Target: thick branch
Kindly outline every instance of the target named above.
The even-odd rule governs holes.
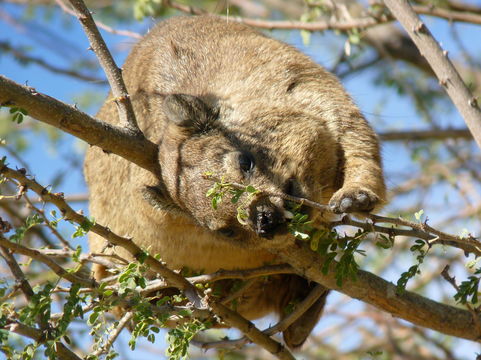
[[[403,26],[422,54],[430,64],[439,80],[458,109],[465,121],[479,147],[481,148],[481,111],[476,100],[464,83],[456,70],[447,56],[447,52],[443,51],[426,26],[419,18],[410,6],[406,0],[383,0],[386,5]]]
[[[157,157],[157,146],[143,137],[134,136],[127,130],[97,120],[73,107],[46,95],[37,92],[34,88],[20,85],[0,75],[0,106],[14,106],[27,110],[29,115],[42,122],[46,123],[75,136],[92,145],[98,146],[108,153],[112,152],[154,173],[159,173],[159,168]]]
[[[395,285],[373,274],[362,270],[358,270],[356,280],[350,279],[345,279],[341,288],[337,285],[335,273],[336,262],[331,263],[328,274],[322,272],[323,260],[321,256],[307,248],[304,244],[297,243],[282,249],[272,250],[284,260],[300,271],[300,275],[325,286],[343,293],[353,298],[363,301],[405,320],[417,325],[435,330],[445,334],[479,342],[481,338],[481,333],[474,331],[476,322],[472,315],[469,311],[443,304],[437,302],[408,291],[398,294]]]
[[[74,8],[88,38],[93,51],[95,52],[111,86],[113,96],[118,109],[121,124],[133,135],[141,136],[142,134],[138,127],[137,122],[131,101],[122,77],[121,71],[117,66],[104,41],[94,21],[90,12],[87,8],[82,0],[68,0]]]

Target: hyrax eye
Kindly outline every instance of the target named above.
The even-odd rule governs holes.
[[[253,172],[252,171],[255,166],[255,162],[253,156],[247,153],[241,153],[238,160],[240,169],[245,173]]]

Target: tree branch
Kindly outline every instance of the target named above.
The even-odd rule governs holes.
[[[136,260],[142,258],[144,263],[150,267],[150,269],[166,279],[166,281],[177,288],[182,290],[187,298],[193,305],[197,309],[203,310],[205,301],[201,297],[194,285],[179,274],[169,269],[157,259],[147,254],[130,239],[118,236],[107,228],[98,224],[93,224],[90,230],[107,240],[110,244],[120,246],[127,250]],[[294,359],[288,350],[282,345],[276,341],[265,335],[250,322],[237,313],[227,308],[219,302],[209,299],[209,305],[230,327],[235,327],[244,332],[252,341],[265,348],[273,354],[281,359]],[[66,220],[72,221],[78,224],[84,224],[88,219],[73,210],[65,201],[62,195],[50,192],[35,181],[27,178],[23,172],[11,169],[4,165],[0,170],[0,174],[10,179],[14,179],[39,195],[47,202],[54,204],[59,209]],[[0,246],[12,248],[19,252],[23,251],[28,253],[29,256],[43,256],[42,262],[54,266],[49,258],[44,255],[37,252],[33,253],[36,250],[29,249],[0,238]],[[61,268],[57,273],[62,273],[65,278],[73,282],[84,283],[77,280],[72,281],[68,278],[75,275],[64,275]]]
[[[104,354],[108,353],[113,344],[122,331],[128,324],[131,320],[133,316],[133,312],[129,311],[123,315],[114,331],[111,333],[106,342],[103,346],[96,351],[92,353],[92,355],[97,357],[103,354]]]
[[[30,284],[27,280],[24,274],[10,250],[3,246],[0,246],[0,253],[4,258],[11,271],[14,276],[17,283],[20,288],[28,301],[30,301],[34,294],[34,292]],[[0,242],[2,239],[0,234],[0,236]]]
[[[48,339],[45,338],[45,332],[25,325],[16,321],[9,321],[5,327],[9,331],[32,339],[39,343],[41,343]],[[56,348],[57,356],[62,360],[83,360],[69,349],[61,342],[56,342]]]
[[[1,236],[0,237],[0,246],[10,250],[13,252],[21,254],[37,260],[43,263],[52,269],[59,277],[64,278],[73,283],[77,283],[90,287],[95,286],[95,281],[92,279],[85,279],[67,271],[61,266],[51,259],[38,251],[34,249],[28,248],[24,246],[8,240]]]
[[[449,21],[464,22],[474,24],[481,24],[481,15],[476,14],[463,11],[459,11],[449,10],[437,7],[431,6],[417,6],[411,6],[415,13],[427,15],[445,19]]]
[[[20,48],[16,48],[8,41],[0,41],[0,49],[6,53],[10,53],[20,62],[28,64],[32,63],[41,67],[54,73],[60,74],[72,77],[89,82],[93,84],[99,85],[103,85],[107,82],[100,78],[86,74],[83,74],[77,71],[58,67],[47,62],[41,58],[29,55],[21,50]]]
[[[0,106],[15,106],[27,110],[29,115],[40,121],[53,126],[77,137],[92,145],[98,146],[108,153],[114,153],[134,163],[143,168],[156,174],[160,172],[157,157],[157,146],[145,138],[133,135],[130,131],[95,119],[74,107],[48,96],[37,92],[34,88],[20,85],[0,75]]]
[[[406,0],[384,0],[384,2],[394,16],[398,19],[410,36],[422,54],[430,64],[439,80],[441,85],[443,86],[463,117],[477,144],[481,149],[481,112],[476,99],[465,85],[461,78],[449,59],[446,51],[443,51],[426,26],[419,18]]]
[[[141,39],[143,36],[140,34],[132,31],[115,29],[99,21],[95,21],[95,24],[100,28],[110,33],[117,35],[125,36],[130,37],[137,39]],[[76,17],[76,13],[73,11],[67,6],[65,4],[62,0],[55,0],[55,1],[60,8],[65,12],[71,15]]]
[[[280,359],[295,360],[290,351],[278,342],[272,339],[261,331],[251,322],[243,318],[237,313],[216,301],[208,300],[211,307],[214,312],[219,315],[226,324],[231,325],[235,324],[235,327],[242,331],[245,335],[248,338],[253,342],[261,346],[272,354]]]
[[[196,288],[183,277],[167,268],[159,261],[150,255],[146,255],[144,251],[135,244],[131,239],[119,236],[104,226],[94,223],[90,230],[106,239],[110,244],[120,246],[127,250],[133,257],[137,259],[145,256],[144,261],[146,265],[150,266],[151,270],[156,272],[163,277],[174,286],[183,290],[190,301],[194,303],[196,307],[201,307],[202,302]],[[62,194],[52,193],[43,187],[34,180],[28,179],[26,175],[19,171],[14,170],[4,165],[0,170],[0,174],[2,174],[8,178],[14,179],[24,186],[26,186],[44,199],[44,201],[54,204],[60,211],[66,220],[72,221],[78,224],[84,224],[89,221],[86,217],[74,211],[64,200]],[[16,244],[6,241],[11,244],[4,244],[2,240],[0,243],[6,247],[13,248]]]
[[[473,138],[472,133],[467,129],[460,129],[449,128],[445,129],[439,129],[412,131],[388,131],[377,134],[382,141],[421,141],[438,140],[455,139],[472,140]]]
[[[349,278],[344,280],[342,286],[337,285],[337,281],[335,276],[337,261],[332,261],[328,273],[324,274],[322,270],[324,259],[316,253],[307,248],[305,244],[296,243],[281,249],[272,249],[271,251],[279,256],[298,270],[299,274],[326,287],[343,293],[351,297],[370,304],[391,314],[417,325],[435,330],[441,333],[479,342],[481,338],[481,333],[474,331],[476,320],[469,311],[461,309],[434,301],[411,292],[405,291],[401,294],[397,293],[396,286],[373,274],[362,270],[357,271],[356,281]]]
[[[82,0],[69,0],[70,4],[74,7],[77,16],[84,29],[93,50],[97,56],[100,64],[104,70],[111,88],[119,114],[120,122],[131,134],[140,137],[142,133],[138,126],[136,118],[128,92],[122,77],[121,71],[117,66],[104,41],[94,21],[90,12],[87,8]]]
[[[471,340],[478,341],[481,335],[473,332],[474,320],[468,311],[439,303],[407,291],[402,294],[397,294],[394,285],[368,272],[360,270],[357,273],[357,280],[346,279],[342,287],[338,286],[335,274],[335,267],[337,263],[333,261],[327,274],[322,273],[323,258],[316,253],[306,248],[304,244],[297,243],[281,249],[269,249],[274,253],[280,256],[282,260],[290,264],[303,276],[320,284],[371,304],[392,314],[418,325],[436,330],[443,333]],[[15,179],[35,192],[45,200],[52,203],[58,207],[66,219],[82,224],[86,219],[81,215],[73,211],[59,195],[50,193],[36,182],[27,178],[24,174],[4,166],[0,172],[6,176]],[[90,230],[107,239],[111,243],[122,247],[129,251],[134,257],[138,257],[143,251],[129,239],[120,237],[101,225],[95,224]],[[168,269],[155,259],[148,256],[144,262],[175,286],[182,290],[193,285],[181,276]],[[221,316],[226,316],[230,325],[242,329],[246,327],[250,329],[251,324],[237,314],[233,315],[222,306],[212,302],[208,304]],[[269,348],[274,352],[279,351],[270,344]],[[255,341],[257,334],[256,330],[251,340]],[[375,221],[381,221],[386,218],[377,217]]]
[[[318,31],[333,30],[339,30],[344,31],[361,28],[368,28],[392,20],[384,16],[380,18],[370,17],[360,18],[347,21],[317,21],[313,22],[291,21],[274,21],[233,16],[220,16],[227,20],[241,23],[258,28],[273,30],[273,29],[296,30]],[[201,15],[209,13],[201,8],[178,3],[174,1],[166,1],[166,5],[170,7],[189,14],[196,15]]]
[[[312,304],[321,296],[326,293],[326,288],[321,285],[317,285],[311,291],[306,298],[303,299],[300,303],[296,305],[294,310],[287,316],[280,321],[275,325],[268,328],[262,331],[265,334],[271,336],[279,332],[283,331],[307,311]],[[205,343],[199,342],[193,342],[193,344],[205,350],[215,348],[239,348],[250,342],[247,337],[237,339],[214,341]]]

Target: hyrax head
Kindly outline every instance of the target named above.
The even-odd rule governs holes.
[[[165,125],[159,145],[159,159],[164,190],[176,209],[193,218],[202,226],[222,235],[239,241],[246,245],[259,237],[270,238],[285,231],[284,204],[280,198],[261,193],[249,196],[243,195],[237,204],[232,203],[228,192],[224,197],[217,210],[213,208],[211,199],[206,195],[215,182],[204,175],[208,172],[228,182],[252,185],[255,189],[261,189],[269,193],[281,193],[284,189],[285,184],[276,184],[263,162],[262,154],[255,152],[251,146],[240,141],[238,137],[227,130],[219,120],[219,111],[208,105],[198,97],[182,94],[175,94],[166,96],[164,101]],[[246,216],[244,221],[239,222],[238,217],[239,205]]]

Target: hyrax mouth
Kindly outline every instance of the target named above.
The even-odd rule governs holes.
[[[285,224],[284,211],[278,208],[269,202],[264,202],[254,206],[253,209],[251,206],[251,214],[249,218],[249,222],[252,228],[258,236],[264,238],[271,239],[274,235],[278,233]]]

